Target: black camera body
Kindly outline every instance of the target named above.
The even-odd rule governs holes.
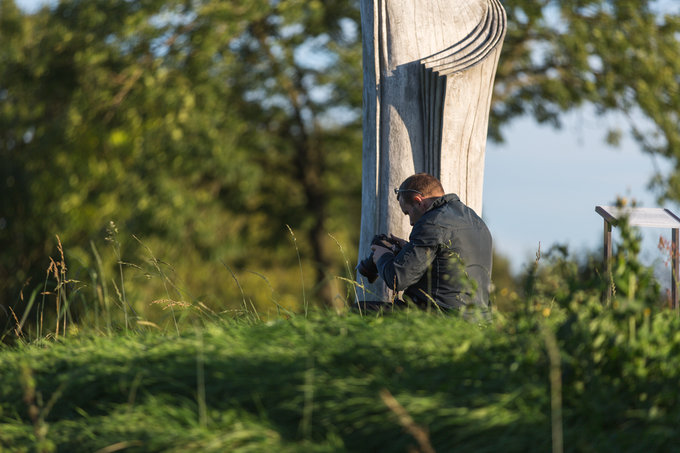
[[[374,251],[372,251],[367,257],[360,261],[356,268],[360,274],[367,278],[367,279],[371,284],[378,278],[378,270],[373,260]],[[378,245],[389,249],[396,253],[401,249],[400,244],[384,234],[379,234],[374,236],[371,242],[371,245]]]

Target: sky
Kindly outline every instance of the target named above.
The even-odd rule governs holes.
[[[563,127],[559,131],[549,126],[540,126],[529,117],[521,118],[509,124],[503,131],[506,140],[504,144],[487,143],[483,203],[483,217],[491,230],[497,250],[510,258],[515,272],[534,261],[540,244],[541,252],[546,252],[553,244],[567,245],[572,253],[601,250],[603,242],[603,218],[594,211],[596,206],[614,205],[618,196],[635,201],[642,207],[664,207],[680,215],[680,210],[676,204],[658,205],[655,194],[648,189],[648,182],[657,171],[665,173],[671,170],[670,164],[661,158],[642,153],[636,143],[627,136],[618,148],[605,144],[606,130],[616,118],[598,117],[588,108],[563,116]],[[657,246],[660,235],[670,241],[670,230],[651,228],[641,229],[643,240],[642,259],[647,264],[652,265],[664,258]],[[625,122],[618,123],[625,131]]]
[[[601,249],[603,240],[603,220],[595,211],[596,205],[612,205],[619,196],[634,199],[643,207],[665,207],[680,215],[680,206],[676,204],[658,205],[647,186],[657,169],[666,172],[672,167],[665,161],[642,153],[637,144],[627,137],[618,148],[613,148],[604,142],[606,130],[615,122],[625,130],[625,123],[614,117],[599,118],[588,107],[562,117],[563,127],[558,131],[549,126],[541,126],[529,117],[517,119],[502,129],[505,140],[504,144],[487,143],[483,207],[482,214],[492,233],[496,250],[510,259],[513,271],[518,272],[535,260],[538,249],[545,253],[553,244],[567,245],[571,253],[577,254]],[[665,259],[657,247],[660,235],[670,240],[670,231],[648,228],[641,230],[643,241],[642,256],[644,264],[657,265]],[[55,0],[16,0],[17,4],[27,12],[34,12],[41,4],[51,3]],[[661,10],[677,12],[680,8],[677,0],[657,0],[657,7]]]

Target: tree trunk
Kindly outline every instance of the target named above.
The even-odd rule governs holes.
[[[333,261],[327,247],[327,238],[326,221],[328,201],[325,188],[319,177],[321,170],[313,165],[307,169],[303,185],[310,210],[315,213],[315,223],[308,233],[308,241],[312,248],[315,268],[314,279],[315,288],[318,293],[318,297],[324,306],[331,307],[335,296],[333,281],[327,277],[333,273]]]

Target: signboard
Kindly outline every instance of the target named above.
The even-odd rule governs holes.
[[[629,225],[633,226],[662,228],[680,228],[680,219],[667,209],[659,208],[623,208],[607,206],[597,206],[596,211],[608,222],[614,225],[620,220],[626,217]]]
[[[595,211],[604,218],[604,254],[605,274],[609,280],[605,296],[606,303],[610,302],[612,289],[611,260],[612,253],[611,232],[612,226],[616,226],[622,219],[627,218],[629,225],[639,227],[668,228],[672,230],[671,282],[671,306],[675,309],[679,309],[679,297],[678,284],[680,280],[680,257],[678,253],[680,241],[680,218],[667,209],[659,208],[644,208],[624,207],[596,206]]]

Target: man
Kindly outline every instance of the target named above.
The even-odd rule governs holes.
[[[391,290],[404,292],[405,296],[418,306],[424,307],[434,304],[443,309],[481,309],[484,313],[488,312],[492,262],[492,240],[489,230],[483,221],[473,210],[462,203],[456,194],[445,194],[439,179],[428,174],[421,173],[408,177],[395,192],[403,213],[409,217],[412,230],[408,241],[392,236],[402,247],[397,253],[387,248],[377,245],[372,246],[374,260],[380,276]]]

